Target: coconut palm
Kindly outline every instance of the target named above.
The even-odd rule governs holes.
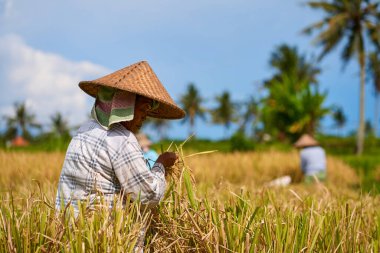
[[[55,114],[50,117],[51,121],[51,129],[52,133],[53,133],[60,137],[67,136],[69,136],[70,128],[69,128],[67,120],[64,119],[61,113],[57,112]]]
[[[289,139],[293,139],[306,132],[313,135],[319,125],[319,121],[330,109],[324,108],[323,104],[325,100],[326,94],[320,93],[318,89],[317,75],[321,72],[319,68],[314,61],[306,59],[306,56],[299,53],[296,47],[291,47],[287,45],[282,45],[274,50],[270,59],[270,64],[276,72],[270,80],[266,81],[265,87],[268,91],[268,96],[263,99],[263,105],[261,109],[261,119],[264,124],[265,131],[277,137],[281,140]]]
[[[321,59],[327,54],[331,52],[342,40],[346,40],[341,56],[345,66],[350,59],[356,57],[360,67],[360,115],[357,140],[357,154],[361,154],[363,151],[365,128],[364,102],[365,100],[365,74],[367,42],[380,48],[379,24],[380,16],[378,9],[379,2],[370,0],[332,0],[331,2],[323,1],[311,1],[306,4],[313,9],[321,10],[325,12],[325,16],[322,20],[311,25],[304,30],[305,34],[310,34],[317,29],[321,31],[315,40],[316,45],[323,47],[319,59]]]
[[[249,122],[252,122],[252,129],[253,129],[257,120],[258,111],[259,103],[255,98],[251,96],[248,100],[241,103],[241,105],[244,111],[242,113],[240,118],[241,118],[240,126],[239,127],[239,131],[244,132],[245,132],[246,129]]]
[[[274,80],[268,89],[269,96],[263,100],[263,107],[261,111],[261,117],[267,132],[277,136],[280,140],[287,137],[293,140],[301,134],[306,133],[313,135],[318,128],[320,119],[329,113],[330,109],[323,106],[327,93],[320,93],[317,86],[312,86],[305,80],[302,82],[298,81],[296,77],[284,75],[281,81]]]
[[[40,127],[42,126],[35,121],[35,116],[33,113],[29,112],[24,101],[21,103],[15,103],[14,105],[14,109],[15,111],[13,116],[5,116],[6,123],[7,127],[7,131],[5,132],[12,133],[13,136],[8,135],[9,138],[13,138],[16,136],[14,135],[19,135],[25,138],[26,139],[31,139],[31,135],[29,130],[32,128],[38,129],[42,128]]]
[[[343,128],[346,123],[347,120],[342,108],[340,107],[336,107],[333,109],[332,116],[334,121],[337,128]]]
[[[334,123],[333,127],[336,128],[337,132],[337,135],[339,135],[339,133],[341,130],[345,125],[347,121],[346,115],[345,115],[343,110],[342,107],[336,106],[335,105],[332,109],[331,114],[332,118],[334,122]]]
[[[374,132],[374,129],[371,123],[371,121],[367,120],[365,123],[365,135],[368,136],[373,136]]]
[[[271,81],[276,80],[281,81],[284,74],[291,76],[296,76],[300,81],[304,80],[311,84],[316,84],[317,82],[316,76],[321,72],[319,67],[317,67],[314,63],[306,59],[305,55],[300,55],[297,48],[285,44],[281,44],[283,45],[278,46],[275,51],[271,55],[270,62],[270,66],[276,71],[274,75],[270,80],[266,81],[266,85],[270,85]]]
[[[218,124],[223,124],[226,130],[227,131],[230,127],[231,123],[237,121],[236,114],[236,105],[231,101],[230,94],[228,91],[224,91],[221,95],[216,97],[216,100],[218,105],[215,109],[211,110],[212,122]]]
[[[376,137],[377,135],[379,116],[380,96],[380,61],[378,53],[374,52],[372,52],[369,56],[369,66],[368,70],[371,77],[372,82],[373,80],[373,85],[375,92],[376,101],[375,105],[374,126],[374,132]]]
[[[187,91],[186,92],[180,99],[180,103],[182,104],[182,108],[185,110],[186,114],[185,118],[184,118],[183,122],[189,122],[189,135],[195,134],[194,133],[195,121],[197,117],[198,117],[204,120],[205,118],[205,110],[202,106],[204,99],[200,96],[199,92],[194,83],[190,83],[187,87]]]

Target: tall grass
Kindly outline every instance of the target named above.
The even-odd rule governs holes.
[[[156,209],[145,209],[137,203],[126,202],[126,207],[118,204],[110,211],[100,205],[91,210],[83,203],[77,218],[70,207],[59,212],[54,211],[53,206],[57,182],[64,155],[60,153],[0,153],[0,166],[3,175],[0,181],[1,194],[0,201],[0,252],[132,252],[143,228],[147,228],[145,238],[145,252],[379,252],[380,228],[380,201],[378,197],[360,193],[354,187],[358,182],[358,177],[351,168],[341,161],[331,157],[328,158],[329,172],[329,180],[325,185],[319,184],[306,186],[299,182],[297,153],[284,153],[271,151],[263,153],[246,153],[222,154],[216,153],[185,158],[189,155],[181,153],[180,177],[170,182],[164,198]],[[289,187],[267,188],[265,183],[273,178],[289,173],[296,182]],[[191,172],[195,176],[196,184],[191,180]]]

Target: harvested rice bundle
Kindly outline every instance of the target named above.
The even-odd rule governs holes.
[[[165,168],[165,175],[167,180],[171,180],[176,183],[176,182],[180,182],[181,176],[183,174],[184,170],[188,171],[191,178],[192,183],[195,184],[195,180],[194,178],[192,169],[186,164],[185,159],[191,157],[198,155],[208,154],[213,153],[218,151],[216,150],[215,150],[200,152],[184,156],[183,147],[185,144],[192,136],[191,136],[178,146],[176,145],[175,144],[174,151],[171,151],[176,153],[178,158],[174,165],[170,167]],[[168,152],[173,145],[173,143],[171,143],[168,148],[167,150]],[[161,151],[163,152],[162,148],[161,146]]]

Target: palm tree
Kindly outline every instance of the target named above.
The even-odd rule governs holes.
[[[332,117],[335,123],[335,127],[339,129],[342,129],[346,123],[347,120],[342,108],[340,107],[334,107],[332,111]]]
[[[371,78],[373,82],[373,86],[375,90],[375,94],[376,100],[375,106],[374,125],[374,131],[376,138],[377,136],[378,124],[379,118],[380,94],[380,61],[378,53],[374,52],[372,52],[369,56],[369,66],[368,70],[370,74]]]
[[[67,136],[69,136],[70,129],[68,125],[68,123],[63,117],[61,113],[57,112],[52,116],[50,117],[51,121],[51,123],[52,133],[53,133],[60,137]]]
[[[373,136],[374,130],[372,126],[371,121],[367,120],[365,123],[365,135],[368,136]]]
[[[196,117],[201,117],[204,121],[205,117],[205,109],[201,106],[204,101],[204,100],[200,95],[198,90],[195,85],[196,84],[191,83],[187,86],[187,90],[185,94],[181,97],[180,101],[182,105],[182,108],[185,110],[186,114],[185,118],[184,118],[183,122],[189,122],[189,135],[195,134],[194,133],[195,121]]]
[[[239,131],[244,132],[245,132],[248,123],[251,122],[252,122],[252,130],[254,127],[256,122],[256,118],[258,114],[258,111],[259,103],[255,98],[251,96],[248,100],[242,103],[241,104],[244,110],[241,116],[241,120],[240,124]]]
[[[341,57],[345,66],[350,59],[356,56],[360,67],[360,115],[357,140],[357,154],[361,154],[363,151],[365,128],[364,116],[365,86],[366,46],[366,40],[380,49],[379,36],[379,23],[380,17],[378,9],[379,1],[365,0],[332,0],[332,2],[320,1],[311,1],[306,4],[311,8],[324,11],[325,15],[324,19],[311,25],[304,30],[304,33],[310,34],[315,30],[321,30],[321,33],[316,37],[315,41],[322,49],[319,59],[321,59],[335,48],[343,39],[347,39],[347,43],[344,46]]]
[[[35,119],[35,115],[29,112],[24,101],[21,103],[15,103],[14,106],[15,112],[14,116],[5,116],[6,123],[7,125],[7,132],[13,133],[15,136],[7,136],[14,138],[16,135],[20,135],[26,139],[31,139],[31,135],[29,129],[32,128],[40,129],[41,125],[36,122]]]
[[[217,100],[218,105],[215,109],[211,111],[211,114],[213,123],[219,124],[223,124],[226,130],[228,130],[229,129],[232,122],[236,122],[237,120],[236,115],[235,117],[236,111],[236,107],[232,101],[231,102],[230,94],[228,91],[224,91],[221,95],[216,97],[216,102]]]
[[[317,86],[312,86],[305,80],[301,82],[296,80],[299,78],[286,75],[283,75],[282,81],[274,80],[268,88],[269,96],[263,100],[263,106],[261,110],[261,118],[267,131],[273,135],[277,135],[280,140],[284,140],[287,137],[293,140],[303,133],[314,134],[318,128],[320,119],[330,112],[330,108],[324,107],[323,104],[327,94],[325,93],[320,93]]]
[[[296,47],[292,47],[283,43],[282,45],[278,46],[275,51],[271,55],[270,61],[270,65],[276,71],[274,75],[270,80],[266,81],[266,85],[270,85],[273,80],[281,81],[284,75],[291,76],[295,76],[301,81],[306,81],[311,84],[317,84],[316,76],[321,72],[320,68],[315,66],[314,62],[308,61],[304,55],[300,55]]]
[[[317,76],[320,72],[320,68],[316,65],[314,61],[307,59],[305,55],[299,53],[296,47],[291,47],[285,44],[276,48],[272,54],[270,60],[271,67],[276,71],[272,77],[264,84],[268,92],[268,96],[264,98],[260,112],[261,119],[264,124],[265,131],[281,140],[297,138],[301,134],[306,132],[312,135],[318,128],[320,119],[329,112],[329,108],[322,107],[325,100],[326,94],[319,92]]]

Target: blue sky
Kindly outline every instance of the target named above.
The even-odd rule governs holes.
[[[322,14],[304,6],[305,1],[291,0],[236,0],[232,1],[224,0],[201,1],[147,0],[138,1],[122,0],[107,1],[89,0],[46,1],[39,0],[0,0],[0,87],[4,92],[0,92],[0,115],[11,115],[13,103],[24,100],[40,122],[48,124],[50,115],[58,111],[66,117],[71,125],[79,124],[86,119],[93,101],[76,86],[80,80],[91,80],[141,60],[147,60],[174,99],[178,101],[190,82],[195,83],[201,93],[208,101],[206,105],[213,106],[213,98],[225,91],[230,91],[233,100],[245,100],[251,95],[261,96],[260,83],[271,76],[272,72],[267,63],[275,47],[283,43],[298,47],[299,51],[310,56],[318,54],[319,50],[311,44],[312,38],[299,33],[306,26],[322,18]],[[338,49],[319,64],[323,71],[319,78],[321,89],[328,91],[326,105],[337,105],[343,107],[348,119],[344,133],[356,129],[358,122],[359,69],[356,62],[352,61],[343,72]],[[217,139],[225,135],[224,129],[199,120],[196,125],[197,137]],[[366,91],[366,118],[373,120],[374,102],[373,88],[368,83]],[[174,122],[167,135],[174,138],[185,138],[188,133],[188,127]],[[330,120],[323,120],[323,131],[334,131]]]

